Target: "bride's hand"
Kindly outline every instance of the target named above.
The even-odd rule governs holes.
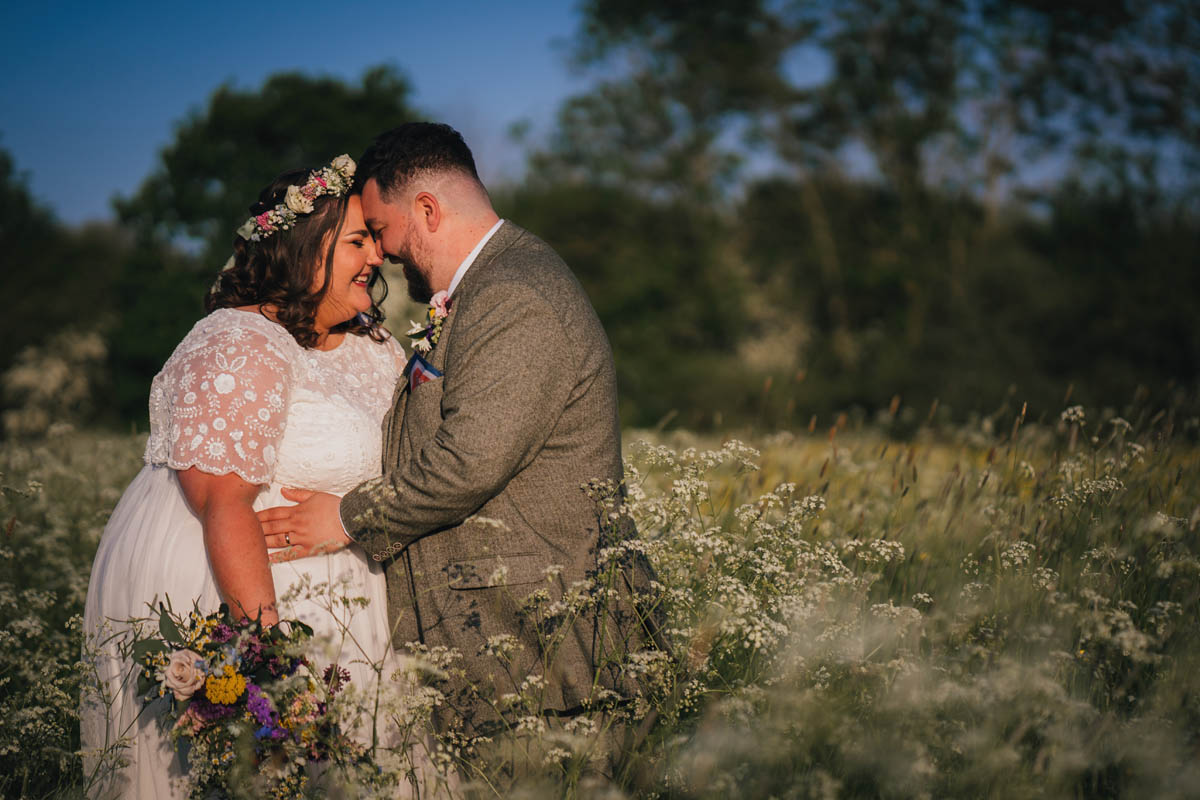
[[[297,501],[296,505],[267,508],[256,513],[266,540],[267,547],[273,549],[269,556],[271,563],[277,563],[339,550],[353,543],[344,531],[339,512],[340,498],[330,494],[299,489],[283,488],[282,493],[286,499]]]

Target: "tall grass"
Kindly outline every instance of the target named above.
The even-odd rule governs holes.
[[[658,606],[672,654],[644,651],[622,655],[620,667],[640,688],[635,703],[556,727],[522,713],[512,730],[487,741],[445,737],[434,747],[440,764],[460,767],[455,794],[625,795],[675,797],[1188,797],[1200,795],[1200,644],[1192,634],[1200,620],[1200,452],[1195,445],[1198,421],[1128,408],[1123,416],[1071,407],[1049,423],[1031,424],[1018,414],[957,428],[922,428],[905,440],[890,439],[882,425],[836,426],[830,432],[747,436],[747,443],[677,434],[629,435],[626,514],[637,524],[637,537],[613,542],[603,559],[641,553],[656,567],[659,584],[647,593]],[[102,522],[138,465],[141,439],[59,429],[42,440],[0,448],[4,541],[0,553],[0,784],[6,797],[44,797],[77,791],[81,783],[74,715],[79,684],[77,616]],[[575,589],[528,605],[569,614],[587,609],[586,591]],[[616,772],[590,768],[587,760],[618,740],[626,751]],[[453,671],[454,654],[425,653],[429,675]],[[539,687],[536,674],[504,704],[517,709]],[[435,679],[417,705],[426,719],[439,702]]]

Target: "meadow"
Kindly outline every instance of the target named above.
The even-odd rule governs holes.
[[[636,537],[614,541],[602,557],[645,556],[658,572],[653,591],[672,651],[627,654],[620,665],[641,686],[635,703],[556,730],[531,715],[491,742],[442,741],[436,748],[447,764],[457,759],[465,776],[451,790],[459,796],[975,798],[1196,797],[1200,792],[1200,640],[1194,635],[1200,615],[1200,420],[1135,402],[1120,409],[1067,408],[1033,422],[1017,407],[959,424],[899,406],[870,420],[842,415],[799,431],[722,436],[630,431],[626,439],[628,514],[637,525]],[[6,798],[76,797],[87,783],[80,761],[76,709],[82,679],[80,619],[91,561],[105,520],[139,465],[144,438],[57,426],[40,438],[0,444],[0,790]],[[616,733],[630,751],[614,781],[598,778],[588,764],[600,740]],[[395,784],[382,779],[338,786],[344,796],[394,796]],[[585,613],[587,591],[571,589],[553,609],[543,601],[539,613]],[[445,667],[447,654],[424,654]]]

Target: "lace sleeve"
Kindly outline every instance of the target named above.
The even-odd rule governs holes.
[[[284,431],[292,372],[286,355],[265,332],[242,327],[225,327],[202,336],[184,352],[175,353],[161,372],[151,399],[153,419],[161,403],[165,412],[165,463],[173,469],[182,470],[193,466],[210,474],[236,473],[250,483],[269,484],[274,472],[277,445]]]

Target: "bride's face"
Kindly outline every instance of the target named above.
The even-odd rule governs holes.
[[[331,268],[332,275],[326,293],[317,309],[315,326],[318,331],[325,331],[354,317],[357,313],[370,309],[372,302],[368,286],[372,273],[382,262],[375,244],[364,222],[360,198],[353,194],[349,199],[342,228],[335,246]],[[313,291],[319,291],[324,282],[324,270],[315,275]]]

